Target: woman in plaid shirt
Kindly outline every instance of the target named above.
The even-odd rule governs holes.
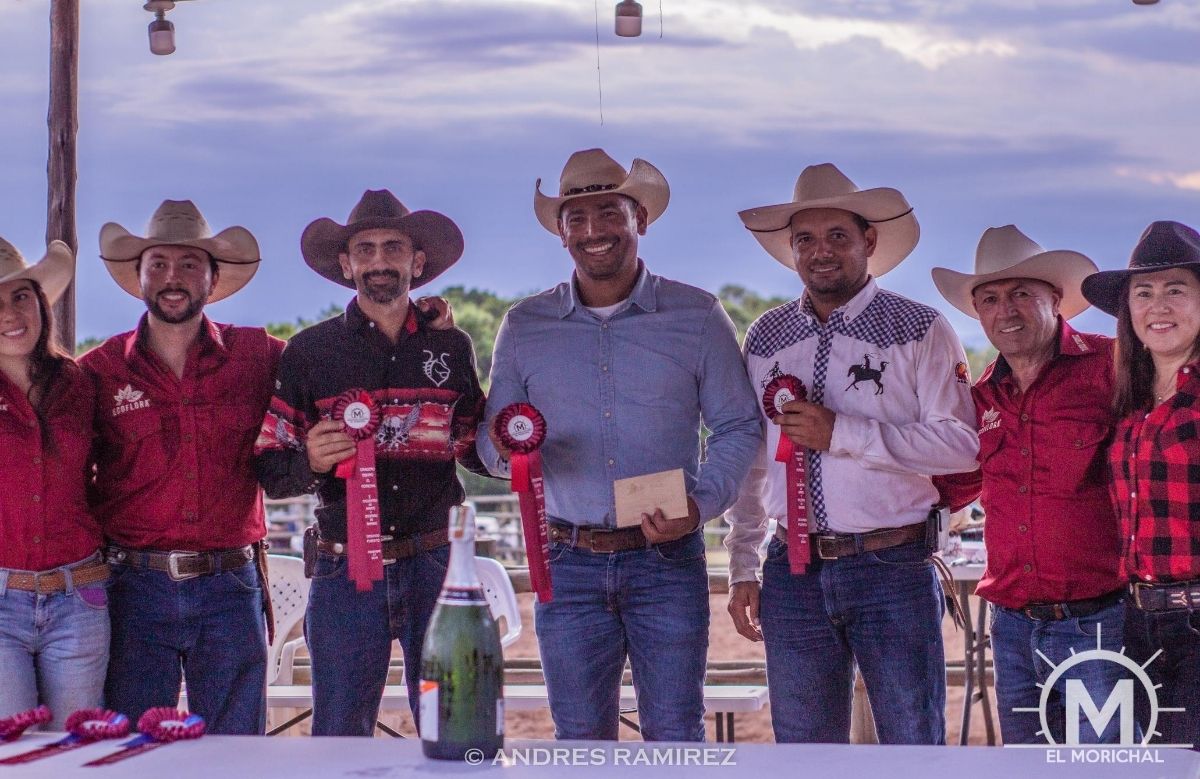
[[[1178,222],[1159,221],[1147,228],[1134,250],[1127,270],[1098,272],[1084,280],[1083,292],[1092,304],[1118,318],[1115,410],[1122,419],[1109,452],[1113,497],[1120,519],[1123,543],[1122,566],[1132,585],[1125,623],[1126,652],[1145,667],[1157,688],[1160,717],[1154,728],[1160,743],[1200,747],[1200,233]],[[1144,730],[1149,728],[1149,702],[1138,695],[1138,716]]]

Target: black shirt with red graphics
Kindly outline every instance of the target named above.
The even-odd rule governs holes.
[[[449,508],[465,499],[465,492],[455,470],[456,460],[472,471],[487,474],[475,452],[475,431],[484,411],[484,394],[479,384],[471,338],[461,329],[434,330],[428,327],[424,316],[412,305],[398,341],[395,345],[367,318],[354,298],[344,314],[305,329],[291,339],[281,357],[276,388],[255,446],[257,476],[270,498],[281,498],[316,492],[320,504],[316,512],[322,538],[340,543],[346,541],[346,482],[332,473],[312,474],[304,445],[306,432],[320,420],[331,418],[334,404],[348,390],[366,390],[383,415],[374,435],[382,535],[400,538],[446,527]]]

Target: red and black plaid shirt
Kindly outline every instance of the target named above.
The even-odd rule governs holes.
[[[1123,571],[1129,578],[1145,581],[1185,581],[1200,578],[1200,362],[1182,368],[1177,377],[1177,394],[1148,413],[1140,411],[1126,418],[1119,424],[1109,458],[1113,476],[1112,491],[1114,504],[1118,509],[1123,540]]]

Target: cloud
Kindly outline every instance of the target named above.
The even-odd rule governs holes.
[[[1124,166],[1116,168],[1116,173],[1121,176],[1138,180],[1160,186],[1170,186],[1181,190],[1200,191],[1200,170],[1177,172],[1149,170],[1141,170]]]

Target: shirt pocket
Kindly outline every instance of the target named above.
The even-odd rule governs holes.
[[[120,482],[124,493],[163,478],[170,465],[164,446],[162,418],[151,410],[123,413],[111,422],[112,439],[108,446],[119,451],[108,457],[102,456],[99,466],[104,473],[99,478],[108,483]]]
[[[202,438],[206,443],[208,462],[224,470],[243,475],[251,472],[253,448],[263,421],[263,412],[256,407],[242,404],[213,406],[209,410],[206,428]]]
[[[1067,485],[1076,485],[1086,482],[1103,483],[1108,480],[1107,447],[1113,430],[1108,425],[1088,422],[1063,421],[1048,428],[1047,452],[1050,458],[1044,465],[1052,471],[1056,482]]]

